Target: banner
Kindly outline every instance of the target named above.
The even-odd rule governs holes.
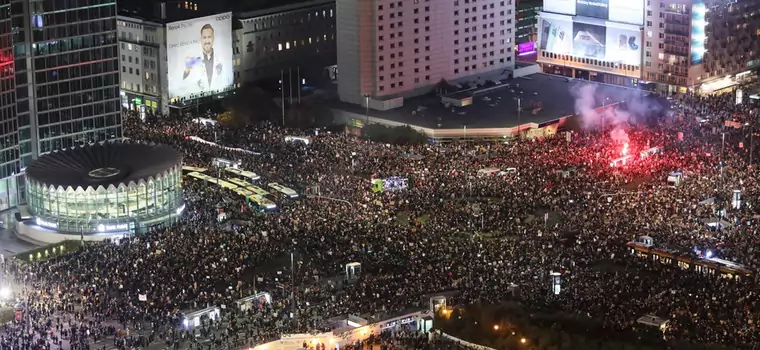
[[[195,98],[204,95],[217,93],[231,88],[233,84],[232,35],[231,12],[183,21],[167,24],[167,57],[169,98]]]

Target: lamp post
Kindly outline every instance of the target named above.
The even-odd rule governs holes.
[[[518,102],[518,106],[517,110],[518,114],[518,129],[517,131],[518,135],[518,139],[521,139],[521,99],[522,98],[518,97],[517,102]]]
[[[606,108],[607,102],[609,99],[609,97],[604,97],[602,106],[601,121],[601,132],[603,136],[605,128],[605,123],[604,119]]]
[[[367,94],[362,95],[365,97],[365,117],[366,123],[364,124],[368,125],[369,123],[369,102],[370,96],[371,95]]]

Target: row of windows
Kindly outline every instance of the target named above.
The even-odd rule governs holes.
[[[0,123],[0,135],[4,135],[13,133],[17,132],[18,128],[17,120],[15,118],[11,119],[3,119],[4,121]],[[6,113],[10,114],[14,113],[15,108],[0,108],[0,113]],[[11,107],[14,105],[6,105]]]
[[[495,59],[490,61],[480,63],[481,67],[485,69],[490,67],[492,70],[495,65]],[[465,72],[476,71],[478,66],[476,63],[472,65],[468,65],[463,68]],[[398,86],[399,88],[404,86],[404,81],[398,81],[390,84],[390,89],[394,89]],[[389,75],[390,79],[400,78],[404,76],[403,72],[399,72],[398,74],[392,73]],[[512,57],[507,57],[506,59],[504,58],[499,59],[499,63],[502,64],[512,61]],[[381,92],[385,92],[385,85],[379,85],[377,89]],[[460,75],[460,68],[454,68],[454,75]],[[414,81],[415,84],[420,83],[420,78],[415,76]],[[379,76],[379,81],[383,82],[385,79],[383,75]],[[425,70],[426,72],[430,71],[430,66],[425,66]],[[427,75],[425,77],[425,81],[429,81],[431,76]],[[415,68],[414,72],[419,73],[419,69]],[[382,65],[381,70],[382,72]]]
[[[32,31],[32,40],[35,42],[52,41],[57,39],[74,37],[96,33],[106,33],[111,32],[115,40],[115,22],[113,18],[109,19],[99,20],[89,22],[73,24],[54,28],[34,29]]]
[[[114,79],[117,79],[118,75],[114,73],[107,76],[100,76],[83,79],[78,79],[55,83],[45,84],[38,84],[35,91],[37,99],[42,99],[48,97],[54,97],[71,93],[80,94],[88,93],[92,90],[100,90],[107,94],[114,88],[117,94],[119,90],[114,87],[107,86],[116,84],[107,84]],[[28,93],[23,93],[20,98],[27,98]],[[22,90],[27,90],[25,86]]]
[[[59,98],[51,98],[44,101],[38,101],[37,104],[40,121],[40,125],[42,125],[42,112],[51,111],[55,112],[60,109],[66,110],[70,108],[71,114],[66,113],[66,117],[70,116],[72,120],[88,116],[114,112],[119,110],[117,103],[105,102],[101,102],[105,100],[82,100],[79,95],[73,95],[74,98],[81,99],[80,104],[72,104],[70,103],[73,98],[68,98],[68,96]],[[54,120],[49,120],[49,122],[54,122]]]
[[[255,31],[272,29],[278,26],[309,22],[313,20],[318,20],[328,18],[332,18],[334,15],[334,9],[324,9],[326,10],[311,12],[307,13],[305,18],[303,17],[303,13],[299,13],[275,15],[267,18],[253,19],[253,30]],[[250,20],[244,20],[244,24],[250,22]]]
[[[105,46],[107,47],[63,53],[56,55],[50,55],[34,59],[34,66],[35,70],[39,70],[52,69],[61,66],[68,66],[74,64],[81,64],[82,62],[97,61],[116,57],[116,46]]]
[[[138,42],[138,43],[141,42],[141,37],[131,32],[120,31],[119,34],[120,39]],[[145,35],[144,40],[146,42],[155,44],[156,42],[156,36],[154,35]],[[155,33],[155,28],[151,28],[153,33],[154,31]],[[130,43],[130,45],[130,51],[132,48]],[[150,27],[145,27],[148,28]],[[123,46],[122,49],[124,48]]]
[[[109,60],[92,63],[87,63],[77,66],[66,68],[52,69],[45,71],[35,73],[36,83],[40,84],[64,81],[68,79],[76,79],[94,75],[114,72],[118,72],[118,60],[114,58]],[[92,87],[98,87],[117,84],[118,79],[111,83],[104,84],[98,79],[92,80]],[[85,85],[89,83],[89,79],[84,79],[83,88],[87,89],[92,88]]]
[[[99,102],[97,108],[93,105],[83,106],[79,106],[72,108],[59,110],[46,113],[40,113],[38,116],[39,126],[51,125],[59,123],[74,123],[73,129],[76,133],[77,130],[81,131],[76,125],[84,120],[83,118],[90,118],[96,115],[104,114],[106,110],[112,111],[109,113],[114,113],[114,110],[118,112],[118,99],[117,100]],[[89,127],[87,123],[83,124],[85,128]],[[96,110],[103,112],[95,113]]]
[[[112,127],[121,124],[121,113],[111,113],[111,114],[70,121],[52,125],[39,127],[39,135],[41,139],[50,138],[97,129],[101,129],[107,127]],[[113,101],[108,103],[113,105]]]
[[[38,112],[42,112],[75,106],[102,101],[105,99],[112,99],[116,97],[113,94],[111,89],[100,89],[81,93],[75,93],[68,95],[64,95],[57,97],[53,97],[45,99],[39,99],[37,102]]]
[[[614,69],[619,69],[627,71],[634,71],[639,69],[639,66],[623,64],[587,58],[576,57],[568,55],[564,55],[543,51],[541,51],[541,56],[552,59],[572,62],[576,62],[588,65],[592,65],[602,67]]]
[[[98,48],[109,47],[116,44],[115,35],[107,34],[94,34],[96,35],[85,36],[74,38],[69,38],[36,43],[32,44],[32,50],[31,54],[34,56],[41,56],[51,54],[57,54],[71,51],[75,51],[93,48]],[[19,43],[14,45],[14,55],[18,58],[27,57],[26,47],[23,39]],[[111,55],[105,57],[115,57],[115,50]]]
[[[122,137],[122,131],[121,126],[117,126],[109,128],[89,131],[76,135],[69,135],[49,140],[42,140],[39,142],[40,146],[39,153],[46,153],[57,149],[70,148],[76,146],[120,138]]]

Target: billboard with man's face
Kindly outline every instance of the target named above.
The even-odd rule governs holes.
[[[169,98],[192,98],[219,93],[233,86],[232,43],[231,12],[167,24],[167,50]]]

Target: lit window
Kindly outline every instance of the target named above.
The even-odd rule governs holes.
[[[283,45],[280,43],[278,43],[278,51],[282,51],[283,49]]]
[[[290,42],[286,42],[285,47],[285,49],[290,49]]]
[[[128,50],[131,50],[129,51],[133,50],[133,46],[130,42],[130,44],[128,44]]]
[[[660,52],[662,53],[658,53],[658,59],[663,60],[664,60],[664,53]]]

